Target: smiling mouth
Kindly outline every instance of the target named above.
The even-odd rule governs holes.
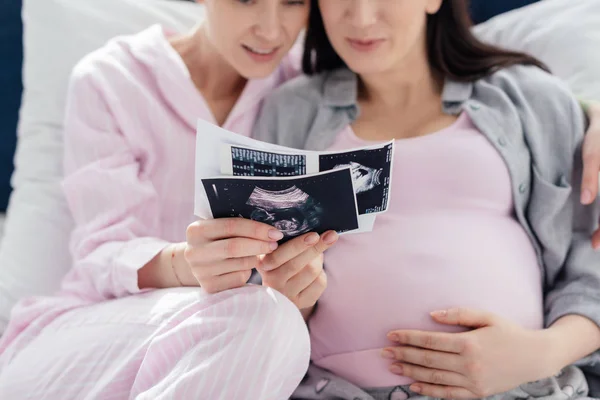
[[[257,55],[263,56],[267,56],[275,54],[275,53],[278,49],[278,47],[273,48],[269,49],[261,49],[252,47],[245,45],[241,45],[248,51]]]

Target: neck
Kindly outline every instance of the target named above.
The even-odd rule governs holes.
[[[192,80],[205,97],[217,100],[221,99],[238,98],[247,82],[247,79],[241,76],[218,52],[207,37],[204,27],[201,25],[188,34],[174,38],[171,42],[172,45],[182,58],[188,69]]]
[[[435,74],[428,62],[426,54],[416,54],[403,62],[403,64],[383,73],[371,74],[364,74],[360,76],[359,93],[359,98],[363,102],[397,110],[404,110],[409,109],[413,106],[427,104],[433,101],[440,103],[443,86],[443,79]]]

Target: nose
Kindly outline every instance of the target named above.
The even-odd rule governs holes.
[[[259,10],[258,21],[256,29],[257,36],[258,36],[266,42],[272,43],[278,40],[281,33],[281,18],[278,5],[269,4],[270,2],[264,2],[265,6]]]
[[[373,3],[375,2],[371,0],[352,0],[352,4],[349,10],[349,14],[351,22],[358,28],[362,28],[367,27],[372,25],[376,22],[377,16],[377,12],[376,7]]]

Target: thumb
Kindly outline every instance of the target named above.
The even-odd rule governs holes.
[[[449,325],[454,325],[475,328],[480,328],[492,325],[496,322],[496,317],[492,314],[484,311],[462,308],[454,308],[452,309],[432,312],[431,315],[434,320],[439,323]]]

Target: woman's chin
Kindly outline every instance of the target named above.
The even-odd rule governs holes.
[[[385,72],[384,68],[381,66],[385,65],[377,60],[379,59],[372,59],[370,60],[365,57],[361,59],[351,60],[347,64],[350,69],[356,74],[365,76],[379,74]]]
[[[278,52],[272,59],[259,61],[253,59],[247,56],[242,58],[238,58],[235,66],[234,66],[240,75],[249,80],[256,79],[263,79],[268,77],[275,72],[282,60],[282,58]]]

